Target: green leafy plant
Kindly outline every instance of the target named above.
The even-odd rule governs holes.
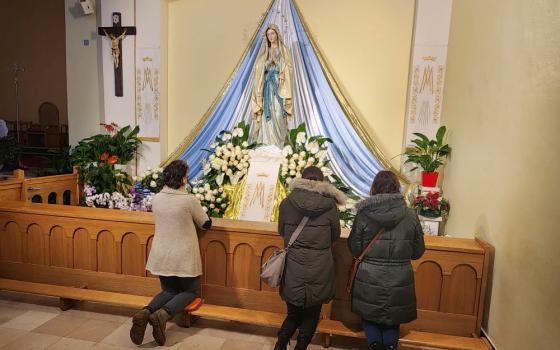
[[[138,148],[142,142],[138,137],[139,129],[138,125],[134,128],[127,126],[120,128],[114,123],[109,124],[101,123],[107,132],[103,134],[98,134],[81,140],[78,144],[72,151],[70,156],[72,164],[78,166],[78,180],[81,185],[88,184],[95,188],[96,193],[111,193],[117,191],[126,194],[131,183],[130,177],[124,172],[115,168],[115,164],[125,164],[129,162],[134,158]]]
[[[413,133],[418,137],[410,141],[416,145],[404,153],[407,157],[405,163],[410,163],[417,164],[417,166],[411,169],[412,171],[420,167],[427,172],[434,172],[440,167],[451,154],[451,148],[448,144],[444,144],[444,139],[446,132],[446,127],[441,125],[436,134],[436,139],[430,139],[425,135],[421,133]]]
[[[47,152],[52,160],[50,163],[50,167],[42,169],[38,172],[39,176],[47,176],[65,174],[72,173],[73,170],[70,157],[70,147],[59,148],[61,149],[52,150],[48,150]]]
[[[0,165],[11,165],[16,164],[20,154],[21,150],[19,145],[16,139],[11,136],[7,136],[0,138]]]

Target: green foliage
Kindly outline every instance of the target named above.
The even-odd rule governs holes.
[[[446,131],[446,126],[441,126],[437,131],[435,140],[429,138],[425,135],[421,133],[413,133],[418,137],[410,141],[416,145],[413,148],[404,153],[407,157],[406,163],[413,163],[419,165],[410,170],[415,170],[420,167],[427,172],[434,172],[440,167],[451,154],[451,147],[447,144],[443,144]]]

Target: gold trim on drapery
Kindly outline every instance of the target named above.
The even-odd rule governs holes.
[[[336,79],[331,72],[331,69],[315,40],[296,1],[293,0],[296,11],[303,25],[304,29],[317,56],[324,74],[344,113],[357,133],[366,146],[385,168],[394,172],[407,188],[411,184],[400,171],[394,168],[390,161],[383,153],[377,144],[368,133],[361,119],[357,114],[342,92]],[[224,85],[206,112],[186,138],[183,141],[160,166],[165,166],[175,159],[189,147],[198,133],[202,130],[202,128],[215,108],[218,102],[230,85],[238,70],[243,59],[247,54],[275,0],[272,0],[268,6],[259,23],[252,37],[233,71]]]
[[[233,80],[244,58],[247,54],[261,27],[275,0],[271,0],[267,8],[259,22],[254,33],[249,41],[247,46],[241,56],[225,84],[222,88],[205,113],[188,135],[176,148],[168,157],[167,159],[160,164],[160,167],[164,167],[172,161],[178,158],[192,143],[194,139],[200,132],[210,116],[215,109],[218,102],[221,99]]]

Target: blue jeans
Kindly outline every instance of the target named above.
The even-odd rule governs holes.
[[[155,296],[147,307],[152,313],[161,308],[165,309],[168,313],[172,316],[182,311],[188,304],[192,302],[199,293],[200,285],[200,277],[188,277],[166,276],[159,276],[162,290],[160,293]]]
[[[363,328],[369,345],[375,342],[386,345],[392,345],[396,348],[398,343],[399,337],[400,325],[389,326],[377,324],[366,320],[362,320]]]

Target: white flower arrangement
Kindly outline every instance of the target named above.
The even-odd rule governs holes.
[[[221,131],[207,151],[211,153],[207,160],[203,161],[203,170],[202,177],[198,180],[193,181],[192,186],[192,192],[200,201],[204,209],[210,216],[217,217],[222,217],[228,205],[229,201],[224,191],[223,185],[235,185],[245,177],[248,172],[249,166],[249,150],[255,147],[257,144],[249,144],[248,140],[249,134],[249,126],[242,121],[231,131]]]

